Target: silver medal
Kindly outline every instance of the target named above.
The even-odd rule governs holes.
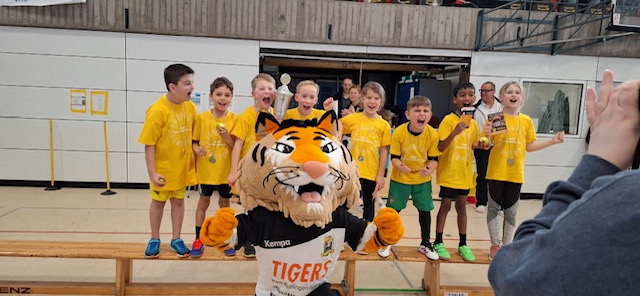
[[[216,159],[214,155],[212,154],[209,158],[209,162],[212,164],[214,164],[216,161]]]
[[[507,161],[507,163],[509,166],[513,166],[515,162],[513,158],[509,158]]]
[[[358,161],[363,162],[364,160],[364,158],[361,154],[358,158]]]

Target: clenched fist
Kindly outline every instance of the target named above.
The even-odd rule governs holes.
[[[233,230],[238,226],[238,221],[235,217],[235,211],[231,208],[220,208],[213,217],[206,218],[200,230],[200,240],[206,245],[216,247],[222,251],[232,248],[234,246],[230,246],[229,241],[233,234]]]
[[[384,208],[379,211],[378,215],[374,218],[373,222],[376,226],[377,230],[373,237],[366,243],[366,247],[367,251],[372,252],[376,251],[380,248],[397,243],[402,237],[404,233],[404,227],[400,216],[393,208]]]

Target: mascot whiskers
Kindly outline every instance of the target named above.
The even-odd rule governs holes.
[[[331,290],[328,280],[334,269],[345,242],[354,250],[376,251],[382,247],[397,243],[402,237],[404,230],[400,217],[395,210],[388,208],[382,209],[371,224],[354,216],[347,211],[358,198],[360,188],[356,166],[350,153],[334,136],[337,130],[336,114],[330,110],[319,119],[302,121],[286,120],[281,124],[269,113],[260,113],[255,127],[259,140],[241,161],[236,185],[241,202],[248,212],[236,215],[232,208],[221,208],[214,216],[206,219],[201,230],[201,240],[207,245],[223,250],[249,243],[255,245],[259,268],[259,276],[256,288],[256,296],[285,295],[340,295],[338,291]]]

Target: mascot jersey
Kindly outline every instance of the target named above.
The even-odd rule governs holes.
[[[335,138],[338,123],[334,112],[327,112],[319,119],[304,120],[284,120],[281,125],[273,115],[261,113],[256,124],[256,134],[260,140],[253,145],[239,163],[236,187],[247,213],[236,215],[231,208],[221,208],[214,217],[205,220],[199,235],[203,243],[224,250],[249,243],[255,246],[259,267],[259,276],[256,288],[256,296],[330,295],[328,279],[334,270],[345,241],[354,250],[376,251],[381,247],[396,243],[402,236],[404,229],[399,215],[391,208],[382,209],[371,224],[354,216],[347,211],[359,196],[360,185],[357,168],[349,151]]]
[[[238,244],[243,246],[243,242],[249,242],[254,244],[260,267],[260,274],[256,289],[256,295],[276,295],[280,296],[289,295],[307,295],[323,283],[328,281],[328,276],[332,274],[345,241],[355,250],[362,238],[367,222],[356,217],[349,213],[345,207],[339,207],[332,215],[334,220],[323,228],[314,225],[308,228],[304,228],[296,224],[291,220],[284,217],[282,213],[270,211],[258,206],[247,214],[241,214],[236,216],[239,222],[238,229]]]

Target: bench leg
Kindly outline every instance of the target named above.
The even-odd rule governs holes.
[[[354,296],[355,292],[355,283],[356,261],[354,260],[349,260],[345,261],[345,272],[344,279],[342,284],[343,288],[343,290],[345,290],[347,296]]]
[[[440,291],[440,263],[437,261],[426,261],[425,266],[423,280],[423,285],[429,296],[438,296]]]
[[[116,259],[116,276],[115,291],[115,295],[120,296],[125,296],[126,283],[131,282],[132,268],[132,259]]]

